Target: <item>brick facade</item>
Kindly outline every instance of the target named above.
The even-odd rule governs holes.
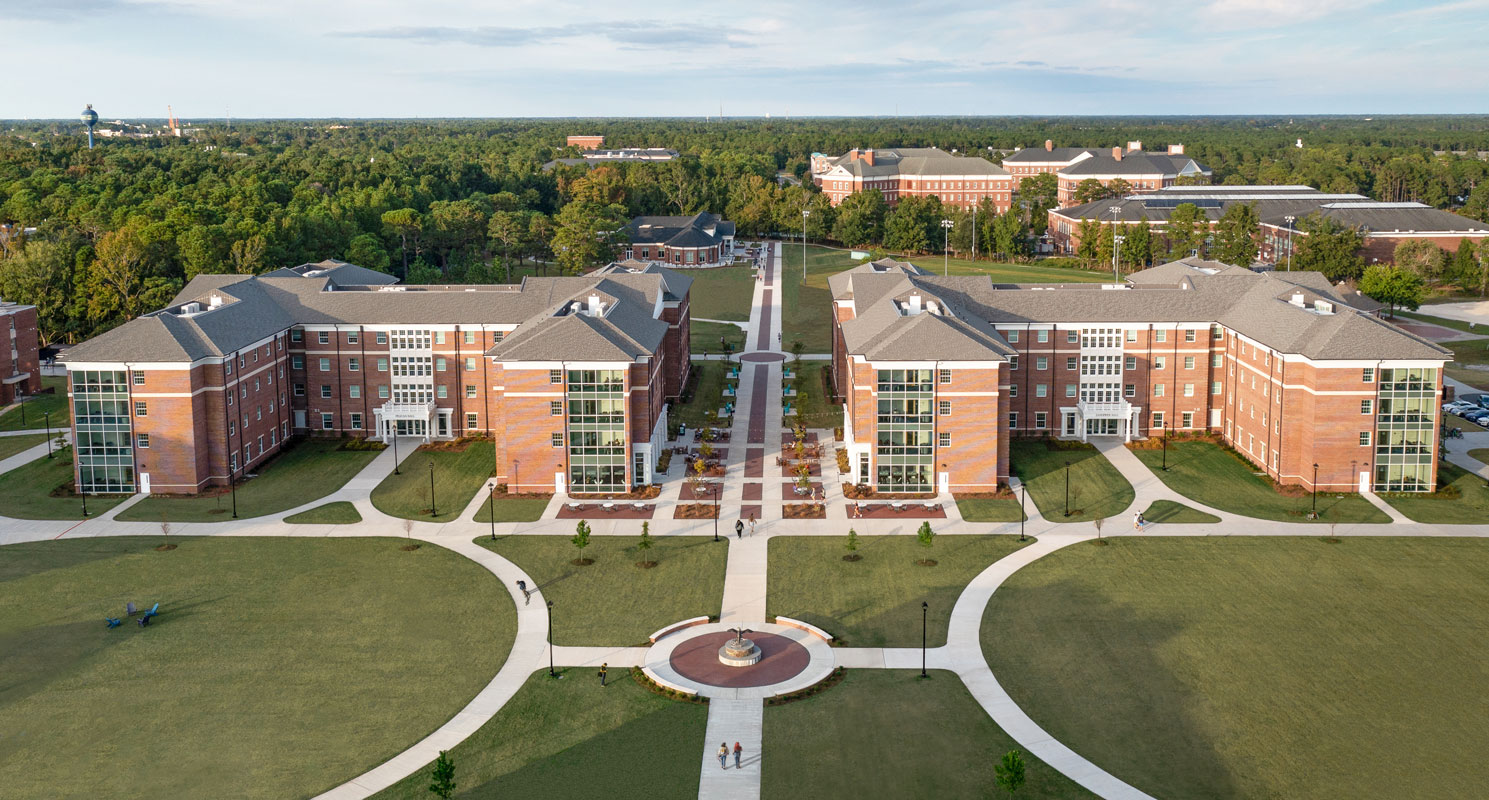
[[[14,403],[19,396],[36,394],[41,388],[41,377],[38,353],[38,322],[37,309],[33,306],[0,302],[0,407]]]

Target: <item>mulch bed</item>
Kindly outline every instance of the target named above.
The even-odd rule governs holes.
[[[903,511],[895,511],[886,503],[864,503],[860,505],[861,513],[855,514],[855,507],[852,503],[847,506],[847,518],[852,519],[943,519],[947,517],[944,506],[939,505],[933,510],[928,510],[921,504],[907,504]]]
[[[706,483],[696,492],[690,482],[684,481],[681,488],[680,499],[684,501],[707,501],[711,504],[714,498],[713,483]],[[722,502],[723,490],[722,487],[718,493]]]
[[[711,519],[715,517],[715,507],[710,504],[687,504],[675,506],[674,519]]]
[[[783,432],[781,435],[781,443],[783,447],[788,447],[794,444],[795,440],[794,432]],[[814,432],[808,431],[805,436],[804,441],[808,444],[814,444],[818,442],[818,435]]]
[[[956,499],[979,499],[1014,500],[1018,499],[1017,495],[1010,489],[1006,487],[1002,487],[997,492],[957,492],[952,495]]]
[[[788,499],[795,498],[801,498],[805,499],[808,495],[795,493],[796,481],[782,481],[782,491],[783,497]],[[820,482],[815,481],[810,483],[810,490],[819,496],[825,493],[824,485]]]
[[[810,470],[811,477],[821,477],[822,472],[820,463],[814,461],[798,462],[788,462],[782,464],[780,468],[782,472],[780,477],[791,478],[796,478],[795,468],[797,463],[806,463]]]
[[[729,451],[727,447],[714,447],[713,454],[710,458],[722,462],[727,460]],[[690,460],[697,458],[701,453],[697,447],[690,451]]]
[[[598,503],[590,504],[580,504],[579,509],[572,509],[566,504],[560,507],[557,518],[562,519],[651,519],[656,509],[655,505],[649,504],[638,510],[629,505],[617,505],[614,510],[604,511]]]
[[[814,504],[803,503],[799,504],[784,504],[783,509],[783,516],[788,519],[826,519],[826,513],[825,506],[821,504]]]
[[[570,498],[579,500],[628,501],[632,502],[657,498],[661,491],[660,485],[652,484],[645,487],[624,493],[571,493]],[[526,495],[534,498],[539,495]],[[551,497],[551,494],[543,496]]]
[[[426,452],[464,452],[473,444],[484,439],[480,437],[468,437],[459,439],[447,441],[430,442],[419,446],[418,450]]]

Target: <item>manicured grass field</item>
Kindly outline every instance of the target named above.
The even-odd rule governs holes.
[[[42,430],[47,421],[46,412],[50,412],[50,423],[53,431],[69,429],[71,419],[67,394],[67,379],[62,377],[43,376],[42,381],[42,389],[55,388],[55,394],[38,394],[27,399],[24,404],[24,423],[22,409],[18,406],[0,416],[0,431],[9,431],[31,429]]]
[[[691,617],[720,614],[728,544],[705,537],[655,537],[654,546],[646,555],[636,548],[642,521],[634,521],[637,536],[592,536],[582,555],[596,563],[577,567],[570,562],[582,557],[566,536],[540,535],[499,537],[494,543],[483,536],[475,541],[511,560],[531,576],[546,599],[554,602],[553,628],[554,644],[580,646],[626,646],[645,643],[649,634],[669,624]],[[654,568],[641,569],[635,563],[648,560],[659,562]]]
[[[1194,523],[1217,523],[1221,520],[1215,516],[1172,501],[1164,500],[1157,500],[1152,502],[1143,513],[1144,519],[1151,523],[1173,523],[1177,524]]]
[[[996,788],[994,767],[1008,750],[1021,749],[983,710],[954,673],[937,670],[920,680],[918,670],[849,670],[842,683],[817,697],[765,709],[762,797],[858,800],[864,798],[1005,798],[1009,795]],[[1093,795],[1024,751],[1027,781],[1016,798],[1085,798]]]
[[[927,634],[930,647],[943,645],[952,608],[964,587],[987,566],[1026,545],[1015,536],[937,536],[930,548],[922,547],[915,536],[859,536],[856,562],[844,561],[847,525],[842,536],[773,537],[768,543],[769,585],[766,613],[799,619],[821,627],[850,647],[904,647],[921,645],[921,602],[928,603]],[[917,560],[937,560],[938,566],[919,566]]]
[[[1489,464],[1489,448],[1477,448],[1468,451],[1467,455],[1472,458],[1484,463]]]
[[[1489,521],[1489,489],[1482,478],[1442,459],[1439,463],[1439,486],[1449,485],[1456,488],[1458,497],[1441,496],[1441,492],[1429,496],[1409,493],[1393,493],[1381,495],[1382,499],[1413,520],[1420,522],[1443,524],[1483,524]],[[1489,448],[1469,452],[1473,458],[1489,457]]]
[[[57,451],[54,459],[41,458],[0,475],[0,516],[24,519],[59,520],[84,520],[82,500],[69,489],[63,491],[62,486],[70,487],[74,477],[72,449],[68,447]],[[95,495],[89,494],[86,501],[89,515],[96,516],[110,510],[130,495]],[[51,496],[53,491],[61,491],[63,496]]]
[[[1054,522],[1077,522],[1116,516],[1125,510],[1136,497],[1133,489],[1112,464],[1093,447],[1072,449],[1050,450],[1042,440],[1019,440],[1011,443],[1011,461],[1014,471],[1027,486],[1029,496],[1046,520]],[[1069,463],[1069,502],[1070,516],[1066,516],[1066,463]]]
[[[0,437],[0,460],[9,458],[33,447],[44,444],[47,438],[45,434],[28,435]]]
[[[1463,418],[1450,414],[1442,414],[1443,427],[1453,429],[1457,429],[1466,432],[1482,432],[1487,429]]]
[[[965,521],[972,522],[1016,522],[1023,518],[1024,514],[1019,505],[1019,501],[1014,499],[963,498],[958,497],[955,501],[959,511]]]
[[[419,449],[405,457],[401,465],[401,474],[390,474],[371,492],[371,501],[376,509],[392,516],[422,521],[446,522],[456,519],[491,476],[494,465],[494,448],[490,441],[472,441],[461,451]],[[433,509],[439,514],[431,517],[431,462],[433,466]]]
[[[1489,542],[1473,539],[1351,537],[1336,545],[1314,537],[1122,537],[1101,548],[1084,542],[1053,553],[1014,574],[993,596],[983,622],[982,643],[992,671],[1017,703],[1053,737],[1136,788],[1158,797],[1252,798],[1259,797],[1478,797],[1489,781],[1489,695],[1486,684],[1489,642],[1481,633],[1489,605]]]
[[[290,448],[255,470],[258,476],[241,482],[235,490],[238,518],[248,518],[278,513],[332,494],[343,486],[377,456],[379,451],[341,449],[345,439],[305,439],[292,444]],[[117,518],[123,521],[213,522],[231,518],[232,499],[226,491],[204,496],[153,495],[124,510]]]
[[[722,393],[725,383],[726,368],[722,362],[695,360],[692,364],[692,371],[697,377],[692,396],[689,402],[674,404],[669,411],[670,421],[685,423],[691,429],[702,428],[707,422],[709,411],[718,411],[724,404]]]
[[[286,517],[283,521],[293,524],[353,524],[360,523],[363,518],[352,503],[344,501],[338,501],[319,506],[297,514]]]
[[[724,320],[745,322],[749,320],[753,293],[756,282],[754,268],[747,266],[732,266],[719,268],[683,270],[685,274],[693,279],[690,295],[691,315],[697,319]]]
[[[731,351],[736,357],[743,351],[746,341],[746,333],[743,328],[730,324],[692,320],[690,324],[690,352],[695,355],[721,355],[720,337],[730,344]]]
[[[799,420],[809,428],[835,428],[843,425],[843,406],[830,403],[821,375],[832,368],[829,362],[803,360],[798,367],[788,361],[788,365],[798,373],[790,383],[794,385],[798,393],[796,397],[786,398],[797,412],[793,419],[787,421],[793,427]],[[806,394],[805,403],[802,399],[802,392]]]
[[[865,262],[851,259],[849,251],[809,245],[807,249],[807,281],[802,284],[802,249],[799,242],[783,244],[781,273],[783,346],[788,349],[793,338],[801,338],[809,353],[831,353],[831,298],[827,277]],[[990,275],[995,282],[1026,283],[1063,283],[1098,282],[1109,278],[1100,272],[1027,264],[1014,264],[954,259],[950,261],[951,275]],[[942,259],[939,255],[898,257],[937,274],[941,273]]]
[[[550,679],[545,669],[535,673],[494,717],[449,753],[456,770],[457,796],[463,800],[522,798],[553,800],[602,798],[679,800],[698,797],[699,766],[708,706],[668,700],[638,686],[625,669],[612,668],[607,686],[601,688],[593,670],[566,669],[561,680]],[[377,800],[430,799],[430,764],[376,796]]]
[[[1267,479],[1254,473],[1254,469],[1217,445],[1204,441],[1174,441],[1169,443],[1167,459],[1169,471],[1161,471],[1163,455],[1159,449],[1142,449],[1132,451],[1169,488],[1200,503],[1223,511],[1264,519],[1305,523],[1313,502],[1312,494],[1288,496],[1275,491]],[[1388,522],[1390,518],[1359,495],[1319,493],[1317,499],[1319,522],[1329,523]]]
[[[467,703],[498,671],[514,641],[516,616],[508,594],[485,569],[433,544],[407,553],[392,539],[229,537],[171,538],[177,549],[159,553],[160,537],[75,539],[0,547],[0,581],[11,613],[0,620],[0,785],[10,797],[309,797],[354,777],[426,736]],[[143,630],[127,617],[120,628],[105,629],[104,616],[123,617],[129,600],[146,609],[159,600],[161,615]]]
[[[1394,315],[1410,320],[1425,322],[1456,330],[1461,332],[1482,334],[1489,331],[1484,326],[1469,327],[1469,323],[1461,320],[1435,316],[1423,313],[1413,312],[1397,309]]]
[[[496,522],[530,522],[539,520],[550,501],[548,497],[520,498],[499,499],[495,501]],[[488,498],[473,517],[474,522],[492,522],[492,501]]]

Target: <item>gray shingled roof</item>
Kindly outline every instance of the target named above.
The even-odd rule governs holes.
[[[1211,170],[1197,163],[1191,156],[1139,151],[1124,152],[1120,161],[1112,157],[1110,152],[1096,154],[1059,170],[1057,175],[1075,177],[1098,177],[1114,175],[1156,175],[1175,176],[1185,174],[1211,174]]]
[[[834,166],[840,166],[856,177],[880,177],[896,175],[972,175],[1009,176],[1008,171],[978,155],[963,155],[950,153],[937,148],[873,148],[874,165],[869,165],[863,158],[853,159],[849,153],[828,161]]]
[[[724,237],[734,235],[735,223],[723,220],[717,215],[705,211],[691,216],[646,216],[636,217],[622,229],[632,244],[661,244],[672,247],[700,248],[721,244]]]
[[[1103,150],[1099,148],[1063,147],[1055,147],[1050,150],[1045,150],[1043,146],[1024,148],[1003,158],[1003,163],[1067,163],[1084,153],[1095,155]]]
[[[1129,274],[1126,278],[1127,283],[1140,284],[1175,284],[1188,277],[1220,274],[1225,271],[1233,269],[1233,266],[1222,262],[1191,257],[1187,257],[1155,266]]]
[[[922,306],[931,299],[976,331],[978,325],[1017,323],[1219,323],[1283,353],[1296,353],[1315,359],[1445,359],[1452,354],[1439,346],[1350,307],[1318,272],[1258,273],[1232,267],[1210,276],[1195,270],[1172,283],[1135,283],[1118,290],[1096,284],[1045,286],[994,285],[987,276],[946,277],[859,273],[830,281],[835,299],[852,299],[857,316],[841,325],[849,353],[875,358],[911,360],[993,358],[1000,348],[977,341],[980,351],[963,339],[949,339],[945,348],[927,331],[939,329],[917,321],[929,312],[903,317],[897,301],[912,292],[922,293]],[[1335,313],[1318,313],[1311,308],[1319,298],[1335,303]],[[904,330],[908,346],[885,350],[901,340]],[[1301,293],[1307,308],[1289,302]],[[999,336],[1003,353],[1011,352]]]
[[[396,284],[398,280],[395,276],[335,259],[327,259],[320,262],[303,264],[295,267],[286,267],[266,273],[263,277],[314,277],[318,275],[326,275],[336,286],[371,286]]]

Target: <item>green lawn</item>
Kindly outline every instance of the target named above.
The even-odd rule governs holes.
[[[601,688],[593,670],[567,669],[562,680],[549,679],[546,669],[536,672],[494,717],[448,754],[454,764],[457,795],[461,800],[527,798],[550,800],[605,798],[645,800],[698,797],[699,766],[708,706],[665,699],[637,685],[626,669],[612,668],[607,686]],[[378,800],[429,799],[430,765],[375,796]]]
[[[1135,492],[1112,464],[1093,447],[1050,450],[1043,440],[1017,440],[1011,443],[1011,463],[1014,471],[1025,484],[1029,495],[1045,519],[1054,522],[1076,522],[1113,517],[1123,512],[1134,500]],[[1066,463],[1069,463],[1069,502],[1070,516],[1066,516]]]
[[[0,437],[0,461],[9,458],[33,447],[44,444],[48,437],[44,434],[24,435]]]
[[[851,258],[849,251],[809,245],[807,249],[807,276],[805,286],[802,282],[802,247],[798,244],[784,243],[781,272],[783,345],[788,349],[793,338],[800,338],[809,353],[831,353],[831,297],[827,281],[828,276],[864,263]],[[1057,283],[1098,282],[1105,279],[1104,273],[1034,264],[1010,264],[987,261],[974,262],[952,258],[949,271],[955,275],[988,275],[996,282],[1027,283]],[[939,255],[897,257],[940,275],[943,260]]]
[[[11,613],[0,622],[0,794],[15,797],[308,797],[351,779],[425,737],[467,703],[499,671],[514,638],[517,617],[508,595],[486,569],[433,544],[408,553],[391,539],[231,537],[172,538],[178,549],[158,553],[159,536],[64,540],[0,547],[0,581]],[[122,616],[129,600],[145,608],[160,600],[160,616],[145,630],[126,617],[121,628],[105,629],[104,616]]]
[[[490,478],[494,467],[494,447],[490,441],[469,441],[464,450],[456,451],[420,448],[405,457],[400,467],[401,474],[390,474],[372,491],[371,500],[377,510],[395,517],[422,521],[447,522],[456,519],[478,491],[482,489]],[[433,494],[431,498],[431,464],[433,464]],[[431,499],[438,515],[431,517]]]
[[[1143,513],[1144,519],[1151,523],[1173,523],[1177,524],[1194,523],[1218,523],[1220,518],[1175,502],[1166,500],[1157,500],[1152,502]]]
[[[82,501],[72,490],[73,474],[72,448],[60,448],[53,459],[41,458],[0,475],[0,516],[24,519],[63,520],[84,520]],[[91,495],[87,496],[87,507],[90,517],[102,514],[126,499],[129,495]],[[52,496],[54,491],[61,496]]]
[[[686,423],[693,430],[707,425],[709,411],[717,412],[725,404],[722,395],[725,383],[726,368],[722,362],[694,360],[691,368],[696,377],[691,402],[674,404],[669,410],[669,424]]]
[[[1460,417],[1450,414],[1442,414],[1443,427],[1451,429],[1457,429],[1466,432],[1482,432],[1487,429]]]
[[[996,786],[994,768],[1008,750],[1021,749],[983,710],[954,673],[936,670],[924,681],[917,670],[849,670],[842,683],[817,697],[765,709],[763,746],[767,754],[761,793],[762,797],[858,800],[862,798],[1007,798]],[[1016,798],[1085,798],[1093,795],[1024,751],[1027,781]]]
[[[693,320],[690,324],[690,343],[691,353],[695,355],[721,355],[722,351],[719,342],[721,336],[730,344],[732,353],[736,356],[743,351],[746,341],[746,333],[744,329],[732,324],[699,321]]]
[[[955,500],[959,511],[964,520],[970,522],[1008,522],[1019,521],[1025,516],[1019,505],[1019,500],[1013,499],[964,498],[958,496]]]
[[[495,501],[495,510],[496,522],[531,522],[539,520],[550,501],[550,497],[539,497],[537,498],[508,498]],[[493,504],[489,497],[472,518],[476,522],[491,522]]]
[[[636,548],[642,521],[633,521],[638,536],[593,536],[582,556],[596,562],[583,567],[570,563],[581,555],[566,536],[539,535],[498,537],[495,543],[482,536],[475,541],[514,562],[532,578],[548,600],[554,602],[553,633],[555,644],[579,646],[626,646],[646,643],[648,635],[674,622],[693,617],[720,614],[728,545],[705,537],[658,536],[647,556]],[[635,563],[647,560],[659,562],[655,568],[641,569]]]
[[[1015,536],[937,536],[931,548],[922,547],[915,536],[860,536],[858,542],[859,562],[844,561],[847,526],[841,536],[774,537],[769,542],[767,614],[799,619],[819,626],[850,647],[905,647],[921,645],[921,602],[929,603],[927,628],[930,647],[944,645],[951,610],[962,590],[984,568],[1026,545]],[[929,568],[915,563],[925,558],[940,562]]]
[[[1481,334],[1488,332],[1484,326],[1477,326],[1470,328],[1468,322],[1460,320],[1435,316],[1417,312],[1413,312],[1397,309],[1395,315],[1406,319],[1434,324],[1462,332]]]
[[[1162,451],[1155,449],[1132,450],[1134,454],[1171,489],[1202,504],[1224,511],[1257,518],[1280,521],[1305,522],[1313,504],[1313,495],[1286,496],[1274,490],[1270,481],[1254,472],[1254,468],[1217,445],[1206,441],[1170,441],[1168,448],[1168,472],[1161,471]],[[1389,522],[1389,517],[1356,493],[1337,494],[1321,493],[1317,497],[1318,521],[1326,523]]]
[[[1050,735],[1116,776],[1157,797],[1251,798],[1478,797],[1489,782],[1488,638],[1481,634],[1489,611],[1489,542],[1477,539],[1349,538],[1335,545],[1314,537],[1122,537],[1101,548],[1085,542],[1056,552],[1017,572],[994,594],[983,621],[982,642],[991,669],[1015,701]]]
[[[1451,486],[1456,489],[1457,497],[1444,497],[1440,491],[1431,495],[1408,493],[1381,494],[1381,498],[1414,521],[1441,524],[1483,524],[1489,520],[1489,487],[1482,478],[1444,460],[1439,460],[1439,486]],[[1469,452],[1473,458],[1489,457],[1489,448]]]
[[[283,521],[293,524],[356,524],[362,522],[363,518],[352,503],[344,501],[338,501],[319,506],[297,514],[286,517]]]
[[[746,322],[750,319],[753,292],[756,284],[755,271],[751,266],[731,266],[719,268],[686,270],[685,274],[693,279],[690,295],[691,316],[695,318]]]
[[[56,390],[54,394],[38,394],[27,399],[24,404],[24,422],[22,421],[23,409],[18,406],[0,416],[0,431],[9,431],[29,429],[43,430],[47,420],[44,412],[50,412],[50,423],[53,431],[69,429],[70,423],[70,416],[67,392],[67,378],[44,376],[42,380],[43,389],[50,387]]]
[[[1472,458],[1484,463],[1489,464],[1489,448],[1477,448],[1468,451],[1467,455]]]
[[[831,370],[831,362],[803,360],[792,383],[799,394],[789,399],[797,413],[789,422],[793,427],[799,420],[809,428],[837,428],[843,425],[843,406],[830,403],[823,382],[822,374]],[[802,402],[802,393],[806,393],[806,400]],[[793,370],[798,369],[795,365],[790,365]]]
[[[278,513],[332,494],[343,486],[377,456],[379,451],[342,449],[345,439],[303,439],[292,443],[288,449],[261,466],[255,468],[258,476],[239,483],[235,490],[238,518],[248,518]],[[213,522],[231,518],[233,500],[229,492],[215,492],[209,495],[199,496],[152,495],[120,513],[117,519],[127,521]]]

